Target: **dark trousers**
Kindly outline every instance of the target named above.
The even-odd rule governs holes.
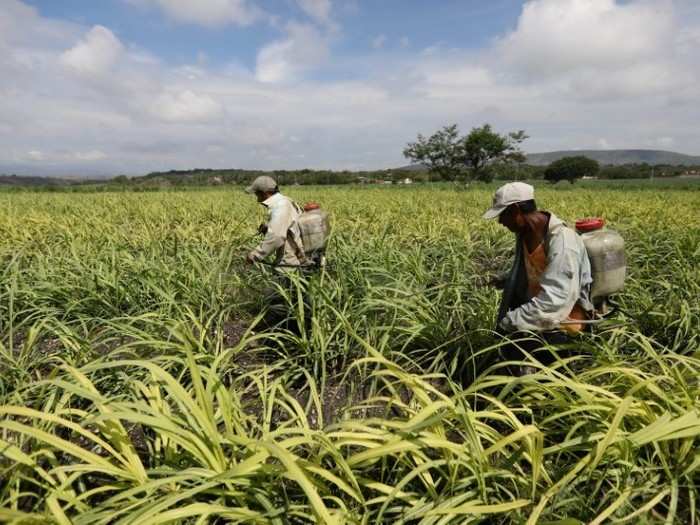
[[[274,275],[262,292],[265,313],[260,325],[267,329],[280,328],[289,330],[297,334],[302,334],[301,326],[307,329],[310,327],[310,307],[308,293],[308,283],[309,273],[301,270],[294,270],[298,273],[280,272]]]
[[[518,332],[508,335],[510,341],[500,349],[501,357],[504,361],[522,361],[523,365],[510,365],[512,375],[521,375],[523,366],[529,361],[528,354],[542,364],[549,365],[555,362],[558,357],[568,357],[574,353],[575,338],[562,331],[551,331],[535,335]]]

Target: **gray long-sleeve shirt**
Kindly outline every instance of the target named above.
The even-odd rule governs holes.
[[[261,203],[269,209],[269,219],[267,225],[267,231],[263,240],[249,255],[254,261],[261,261],[274,253],[275,257],[274,264],[284,266],[298,266],[304,263],[299,256],[303,257],[303,246],[297,221],[299,217],[300,212],[291,200],[280,193],[276,193]],[[300,254],[296,250],[301,250]]]
[[[545,243],[547,258],[547,265],[540,282],[541,290],[535,297],[509,310],[500,321],[499,326],[508,331],[544,331],[558,328],[560,322],[566,321],[577,301],[585,311],[592,311],[593,307],[589,296],[592,280],[591,269],[584,243],[579,236],[554,214],[550,214],[550,218]],[[513,266],[512,272],[525,272],[521,263]],[[511,281],[521,283],[526,282],[526,277],[521,274]],[[523,249],[519,246],[515,249]]]

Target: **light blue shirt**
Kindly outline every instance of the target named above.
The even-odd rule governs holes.
[[[547,265],[540,282],[541,291],[528,302],[508,312],[500,323],[500,327],[508,331],[546,331],[558,328],[562,321],[567,321],[569,314],[578,302],[585,311],[592,311],[594,307],[590,300],[590,289],[592,282],[591,268],[585,246],[581,237],[553,214],[550,214],[549,226],[546,243]]]
[[[302,262],[299,257],[303,252],[303,244],[301,239],[299,226],[297,222],[300,212],[291,200],[280,193],[276,193],[261,203],[269,209],[269,219],[267,225],[267,232],[263,240],[250,254],[251,258],[256,261],[260,261],[274,253],[275,257],[274,264],[285,266],[299,266]]]

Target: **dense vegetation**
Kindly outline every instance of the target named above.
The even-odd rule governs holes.
[[[419,165],[390,170],[359,171],[301,170],[275,170],[269,171],[234,169],[208,169],[172,170],[165,172],[153,172],[143,176],[128,177],[124,175],[102,180],[59,179],[50,177],[0,176],[0,191],[23,191],[29,190],[62,192],[105,191],[159,191],[165,189],[177,189],[197,187],[213,187],[229,185],[247,185],[259,175],[270,175],[282,185],[333,185],[390,183],[401,183],[407,179],[417,183],[447,181],[468,182],[472,177],[463,171],[441,173],[435,170],[430,171]],[[688,174],[700,175],[700,167],[636,164],[616,166],[603,166],[596,176],[601,179],[666,179]],[[536,180],[545,178],[546,166],[534,166],[525,164],[496,162],[481,168],[480,177],[485,180]]]
[[[538,203],[566,219],[601,214],[626,238],[630,277],[615,320],[580,339],[551,365],[520,379],[509,377],[497,351],[503,343],[491,330],[499,294],[485,284],[491,274],[507,266],[513,240],[501,226],[480,219],[494,188],[458,190],[450,187],[384,187],[288,188],[297,201],[317,200],[334,214],[328,270],[309,279],[311,321],[300,333],[259,327],[260,289],[266,281],[266,267],[245,268],[241,261],[263,212],[251,197],[232,189],[168,193],[0,194],[0,521],[20,523],[364,523],[462,524],[467,523],[696,523],[700,477],[700,304],[698,190],[538,187]],[[299,315],[297,296],[289,295],[293,315]]]
[[[564,157],[551,163],[544,171],[544,179],[550,182],[555,183],[562,181],[566,181],[573,183],[578,179],[597,176],[600,170],[600,166],[596,161],[583,156],[573,156],[569,157]]]

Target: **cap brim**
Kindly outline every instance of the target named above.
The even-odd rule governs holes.
[[[249,186],[244,189],[245,193],[251,194],[255,193],[255,190],[253,186]]]
[[[494,206],[489,209],[483,214],[482,218],[485,219],[490,220],[495,218],[499,216],[507,207],[508,206],[502,205],[498,206]]]

